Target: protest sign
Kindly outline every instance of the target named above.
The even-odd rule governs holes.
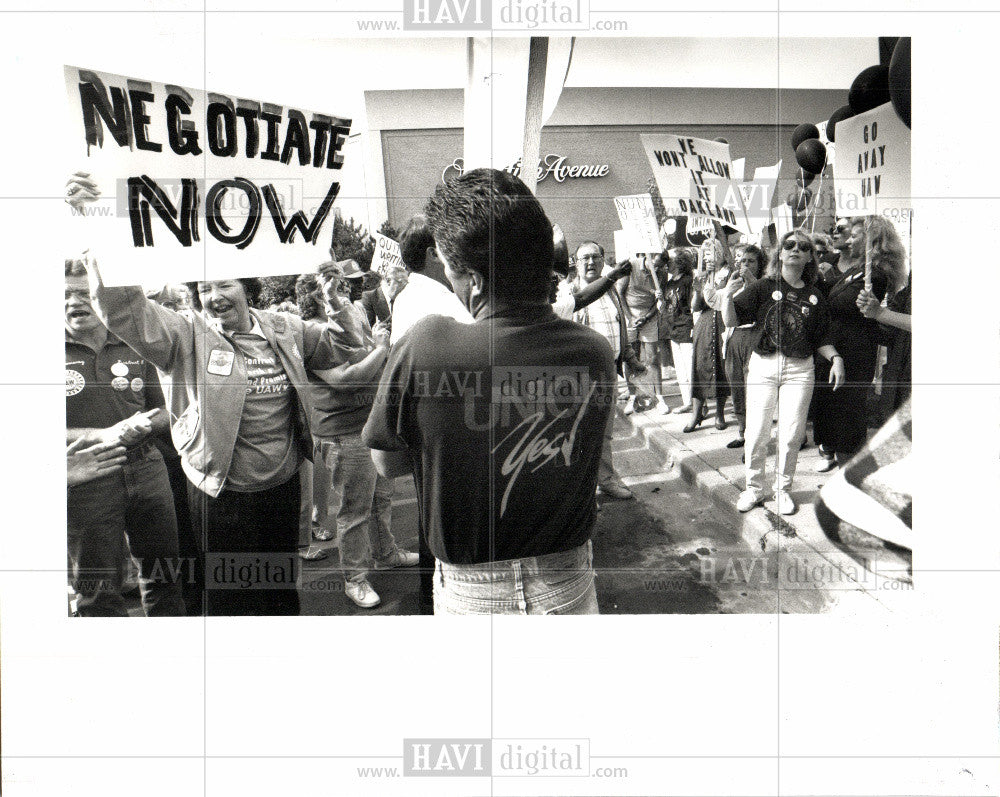
[[[90,173],[103,191],[100,201],[85,208],[69,237],[81,239],[98,257],[106,283],[113,285],[302,273],[328,258],[333,204],[340,190],[341,149],[350,130],[351,120],[248,98],[203,91],[67,65],[64,70],[69,106],[68,130],[73,169]]]
[[[658,253],[662,251],[663,245],[651,195],[647,194],[620,196],[614,198],[615,207],[620,219],[623,229],[629,234],[629,246],[638,246],[642,248],[632,253]]]
[[[403,266],[400,245],[392,239],[374,231],[372,235],[375,241],[375,249],[370,269],[385,278],[389,269]]]
[[[746,158],[739,158],[732,161],[732,169],[731,176],[733,180],[738,182],[744,180]]]
[[[885,215],[891,218],[907,218],[912,205],[910,196],[911,142],[910,131],[899,118],[890,102],[868,112],[839,121],[836,128],[837,157],[834,166],[834,184],[837,212],[839,216]]]
[[[779,241],[783,235],[794,230],[794,223],[792,209],[786,202],[773,209],[773,219],[775,226],[775,232]]]
[[[704,216],[737,230],[746,223],[742,197],[734,179],[728,144],[701,139],[659,133],[640,136],[666,210],[673,215]]]
[[[749,237],[759,237],[760,233],[770,220],[772,202],[782,163],[781,159],[773,166],[755,168],[753,180],[739,183],[738,187],[743,200],[746,213],[746,221],[744,225],[736,225],[741,233]]]

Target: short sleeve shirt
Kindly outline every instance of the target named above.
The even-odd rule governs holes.
[[[364,443],[378,450],[411,450],[423,529],[434,557],[449,563],[470,564],[543,555],[569,550],[588,541],[596,516],[594,496],[605,428],[614,395],[614,362],[608,342],[596,331],[557,317],[550,306],[534,305],[481,317],[468,326],[438,315],[422,320],[391,350],[372,412],[363,432]]]
[[[85,345],[67,338],[65,345],[66,357],[66,414],[67,428],[107,428],[135,414],[164,404],[154,367],[124,343],[111,335],[104,347],[98,353]]]
[[[795,288],[782,278],[766,278],[746,287],[733,301],[740,325],[754,323],[754,328],[763,331],[755,351],[760,355],[771,355],[779,352],[787,357],[804,358],[812,356],[817,349],[828,343],[829,315],[827,303],[822,294],[814,287]]]
[[[251,332],[231,334],[232,342],[243,356],[247,371],[247,389],[236,442],[227,481],[227,488],[239,492],[257,492],[283,483],[293,476],[299,465],[298,440],[295,421],[295,396],[289,379],[277,355],[262,334]]]

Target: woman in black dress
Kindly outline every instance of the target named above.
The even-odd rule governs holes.
[[[734,328],[726,344],[725,357],[725,372],[732,395],[734,411],[737,419],[739,431],[738,437],[727,444],[727,448],[743,448],[746,425],[746,375],[750,357],[760,337],[761,331],[752,323]],[[763,277],[767,259],[766,253],[754,244],[743,249],[735,264],[746,287]]]
[[[871,241],[872,278],[872,295],[879,304],[888,293],[891,297],[902,286],[905,270],[905,250],[891,222],[881,216],[871,216],[865,224],[854,224],[851,243],[853,251],[861,251],[860,264],[844,273],[829,289],[828,302],[830,309],[830,338],[837,351],[844,356],[846,383],[834,393],[823,377],[824,365],[820,364],[817,374],[814,426],[814,438],[820,449],[821,458],[816,468],[820,472],[825,472],[848,461],[867,441],[867,398],[875,373],[879,346],[882,336],[878,323],[862,314],[858,306],[858,296],[864,288],[865,272],[865,229]]]
[[[692,402],[693,419],[682,431],[688,433],[694,431],[706,417],[705,404],[710,399],[715,399],[716,429],[726,429],[724,410],[729,388],[726,378],[723,357],[722,335],[725,327],[720,310],[722,298],[717,295],[718,289],[726,285],[730,274],[722,245],[716,239],[711,239],[702,246],[704,264],[708,270],[708,274],[694,285],[692,311],[701,314],[695,323],[693,333]]]

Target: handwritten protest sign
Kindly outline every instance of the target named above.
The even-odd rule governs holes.
[[[629,234],[629,246],[641,246],[642,248],[633,253],[649,253],[662,251],[663,246],[654,208],[650,194],[615,196],[614,201],[623,229]]]
[[[375,249],[370,269],[385,278],[389,269],[403,266],[400,245],[392,239],[374,231],[372,235],[375,241]]]
[[[729,144],[662,133],[640,136],[667,212],[679,215],[704,216],[735,229],[746,224],[742,197],[736,185],[730,157]]]
[[[74,238],[83,237],[99,259],[106,283],[116,285],[308,272],[328,257],[333,204],[340,190],[341,151],[351,124],[351,120],[252,99],[69,66],[64,71],[70,112],[68,122],[73,168],[90,173],[102,189],[102,200],[84,210],[86,218],[72,220]]]
[[[834,165],[834,183],[837,214],[847,216],[868,215],[907,216],[912,205],[910,193],[911,147],[911,132],[899,118],[891,104],[886,104],[867,112],[838,122],[836,129],[837,156]]]

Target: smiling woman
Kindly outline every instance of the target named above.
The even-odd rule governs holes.
[[[105,287],[95,260],[86,258],[94,307],[105,326],[161,371],[174,421],[171,434],[186,474],[195,536],[203,542],[204,565],[196,573],[205,579],[205,613],[213,615],[297,615],[300,605],[294,582],[300,504],[298,467],[312,447],[308,415],[312,406],[306,370],[325,371],[366,357],[357,320],[333,303],[326,325],[252,308],[262,288],[256,279],[221,280],[190,285],[197,313],[177,313],[148,300],[139,287]],[[235,588],[226,574],[251,566],[256,582]],[[97,184],[87,178],[88,191],[73,191],[71,202],[85,204],[84,194],[98,194]]]

